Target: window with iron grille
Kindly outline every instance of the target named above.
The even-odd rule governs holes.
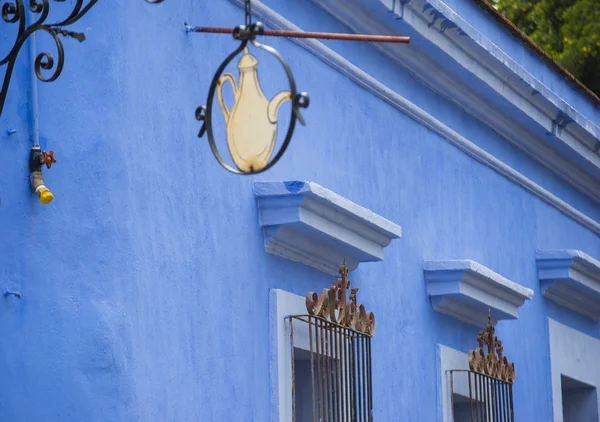
[[[492,321],[491,315],[489,315],[485,331],[480,331],[477,339],[479,347],[469,352],[469,370],[449,370],[452,404],[453,422],[514,422],[513,387],[515,376],[515,367],[503,354],[502,342],[494,334],[495,330]]]
[[[340,279],[328,289],[324,289],[320,296],[314,292],[309,293],[306,300],[307,314],[289,316],[291,342],[292,364],[292,394],[293,422],[371,422],[373,406],[371,360],[371,340],[375,327],[374,315],[370,312],[366,312],[364,306],[357,304],[357,287],[350,290],[347,267],[343,265],[340,269]],[[350,293],[348,303],[346,295]]]

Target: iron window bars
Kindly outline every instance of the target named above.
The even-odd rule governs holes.
[[[304,414],[301,420],[324,421],[358,421],[363,422],[372,421],[373,404],[371,362],[371,337],[367,335],[331,322],[323,318],[307,315],[296,315],[289,318],[292,345],[293,399],[294,422],[298,421],[299,406],[296,399],[298,387],[296,383],[300,378],[296,373],[300,368],[296,368],[294,351],[295,347],[294,329],[308,330],[310,352],[308,358],[310,370],[310,384],[312,399],[309,415]]]
[[[475,422],[514,422],[513,386],[515,378],[515,367],[503,354],[502,342],[494,334],[495,330],[490,313],[484,332],[480,331],[477,337],[479,347],[469,352],[469,370],[448,370],[450,378],[451,402],[453,418],[454,422],[470,421]],[[455,392],[459,383],[463,385],[463,391],[468,385],[468,401],[461,403],[455,399]]]
[[[64,64],[64,48],[60,37],[70,37],[82,42],[86,39],[83,33],[74,32],[64,29],[80,20],[99,0],[76,0],[70,13],[65,19],[52,23],[46,22],[50,12],[51,0],[14,0],[5,2],[0,0],[2,21],[8,24],[18,24],[18,30],[14,44],[6,56],[0,59],[0,67],[7,66],[0,94],[0,117],[2,113],[15,64],[20,51],[27,39],[37,32],[44,32],[50,35],[54,41],[57,51],[56,61],[52,54],[45,52],[38,54],[34,63],[34,70],[37,78],[43,82],[51,82],[57,79],[62,72]],[[144,0],[148,3],[157,4],[164,0]],[[51,71],[48,76],[44,76],[42,70]],[[62,3],[66,0],[53,0],[58,3]]]
[[[513,391],[513,384],[491,376],[468,370],[449,370],[452,396],[453,421],[458,422],[468,421],[475,422],[514,422]],[[455,400],[454,391],[455,375],[459,381],[466,379],[468,385],[469,399],[458,411],[455,406],[459,403]]]
[[[351,287],[345,262],[340,268],[340,279],[328,289],[324,289],[319,297],[315,292],[308,293],[306,301],[308,315],[294,315],[289,317],[292,371],[293,376],[292,399],[293,422],[309,420],[323,422],[373,422],[372,365],[371,338],[375,329],[375,319],[373,313],[365,311],[364,305],[357,304],[357,288],[350,289],[350,300],[346,303],[346,294]],[[310,389],[310,408],[300,405],[298,398],[299,389]],[[303,368],[304,374],[296,363],[296,349],[298,345],[299,352],[305,350],[303,362],[309,364]],[[307,371],[310,371],[310,383],[307,382]],[[306,390],[302,396],[306,398]]]

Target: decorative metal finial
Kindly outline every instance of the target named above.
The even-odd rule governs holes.
[[[340,277],[337,282],[327,289],[323,289],[320,296],[315,292],[310,292],[306,298],[306,307],[309,314],[315,316],[328,320],[332,322],[370,336],[374,335],[375,329],[375,315],[371,312],[366,312],[363,304],[357,304],[357,296],[358,288],[351,288],[349,302],[346,301],[346,295],[349,288],[350,290],[350,281],[348,277],[349,272],[346,266],[346,260],[344,257],[344,263],[339,270]]]
[[[502,342],[494,335],[495,329],[490,311],[488,315],[488,323],[486,324],[485,331],[480,331],[477,337],[479,347],[474,350],[469,351],[468,357],[470,370],[476,372],[508,382],[514,383],[515,377],[515,368],[514,363],[510,362],[503,354],[503,349]],[[487,346],[487,354],[485,349]]]

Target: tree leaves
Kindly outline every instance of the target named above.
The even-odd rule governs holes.
[[[497,5],[498,9],[534,41],[593,91],[600,96],[600,4],[595,0],[498,0]]]

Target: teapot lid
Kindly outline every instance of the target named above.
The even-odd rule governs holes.
[[[258,63],[257,59],[248,52],[247,46],[244,50],[244,54],[241,58],[238,64],[238,68],[241,70],[253,68],[256,68]]]

